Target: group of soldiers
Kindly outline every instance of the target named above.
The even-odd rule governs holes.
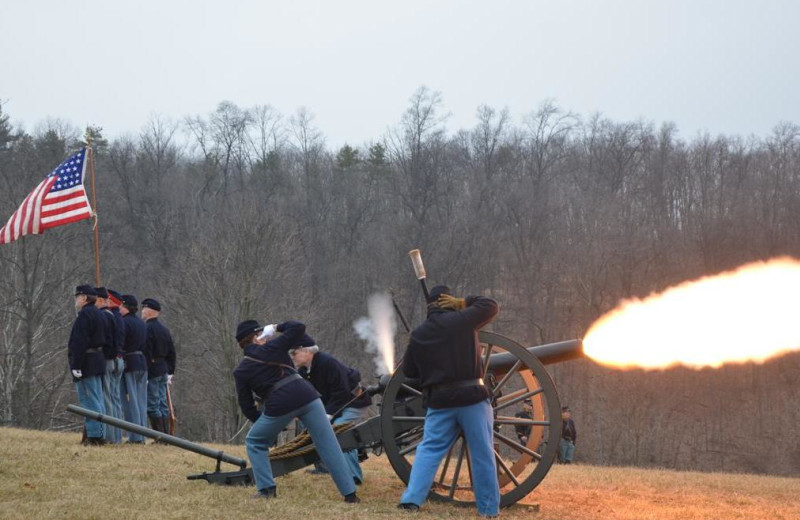
[[[68,344],[69,364],[81,407],[146,427],[149,416],[151,428],[168,434],[170,414],[166,396],[176,368],[176,352],[170,332],[158,319],[162,308],[158,300],[147,298],[141,302],[141,319],[137,314],[140,304],[133,294],[122,294],[112,289],[81,284],[75,291],[75,305],[77,316],[72,328]],[[84,443],[91,445],[122,442],[122,430],[86,418]],[[128,433],[128,443],[144,444],[145,440],[140,434]]]
[[[306,325],[298,320],[263,326],[254,320],[245,320],[237,326],[236,340],[245,355],[233,373],[241,411],[253,424],[245,442],[258,490],[254,498],[273,499],[278,494],[268,455],[280,432],[293,420],[299,419],[310,434],[323,465],[313,472],[329,472],[345,502],[358,503],[356,487],[363,482],[357,452],[342,453],[331,425],[344,421],[360,421],[367,412],[370,398],[361,391],[357,374],[328,354],[321,351],[306,331]],[[399,509],[411,512],[418,511],[427,498],[440,462],[461,431],[468,443],[478,514],[485,517],[498,516],[500,497],[493,445],[493,415],[489,391],[481,377],[482,367],[477,331],[491,321],[499,310],[495,300],[481,296],[455,297],[447,286],[436,286],[429,292],[427,320],[412,332],[402,365],[405,374],[419,381],[427,409],[422,443],[418,446],[408,485],[398,504]],[[261,401],[260,411],[255,401]]]
[[[256,499],[274,499],[278,494],[269,459],[269,450],[287,425],[298,419],[310,435],[322,462],[311,473],[329,473],[346,503],[360,502],[355,490],[364,480],[357,449],[343,454],[332,427],[344,421],[360,422],[367,415],[372,399],[362,390],[359,372],[319,349],[303,322],[291,321],[263,326],[252,318],[238,324],[235,338],[244,355],[233,373],[240,409],[253,424],[245,441],[257,488]],[[429,292],[427,320],[413,331],[401,366],[406,375],[419,381],[427,409],[422,442],[418,446],[407,489],[399,500],[398,508],[417,512],[429,494],[439,463],[459,434],[463,433],[469,449],[478,515],[494,518],[499,512],[500,496],[493,444],[493,414],[489,391],[483,380],[478,330],[493,320],[499,309],[495,300],[481,296],[455,297],[447,286],[436,286]],[[153,429],[165,431],[168,417],[165,394],[175,369],[175,349],[168,330],[157,320],[162,306],[153,298],[142,301],[142,319],[137,318],[137,298],[83,285],[77,288],[75,298],[78,313],[69,342],[70,364],[82,407],[113,415],[120,400],[126,420],[141,424],[144,420],[144,383],[147,387],[147,409]],[[120,433],[104,432],[102,423],[86,419],[87,443],[120,442]],[[128,442],[144,442],[131,433]]]

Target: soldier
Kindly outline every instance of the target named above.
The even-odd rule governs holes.
[[[147,328],[145,324],[136,314],[138,310],[138,301],[134,295],[121,295],[122,304],[120,311],[125,323],[125,337],[123,345],[123,349],[125,360],[125,369],[122,382],[121,393],[125,420],[146,427],[147,423],[147,359],[146,346]],[[129,443],[145,444],[145,440],[143,436],[133,433],[128,433]]]
[[[122,353],[122,340],[124,333],[121,322],[114,314],[109,307],[109,294],[105,287],[94,287],[97,297],[95,305],[100,311],[105,321],[105,340],[103,350],[106,361],[106,368],[103,380],[103,391],[106,413],[111,416],[120,419],[124,418],[120,397],[120,385],[124,370],[124,363]],[[121,443],[122,433],[119,428],[106,425],[105,430],[105,438],[108,443]]]
[[[154,299],[148,298],[142,301],[142,318],[145,322],[147,331],[145,351],[149,354],[148,367],[147,400],[147,412],[151,422],[152,429],[165,433],[169,433],[169,411],[167,403],[167,385],[172,383],[176,364],[176,354],[173,341],[169,331],[158,319],[162,308],[159,302]]]
[[[348,367],[328,353],[320,352],[318,347],[310,336],[306,335],[302,341],[300,348],[289,350],[290,355],[300,375],[309,381],[319,393],[326,412],[335,425],[346,422],[360,422],[368,415],[371,399],[363,390],[360,384],[361,376],[356,369]],[[363,473],[359,464],[358,450],[347,451],[345,457],[353,476],[354,482],[359,486],[363,481]],[[309,473],[329,473],[323,464],[319,464]]]
[[[248,320],[240,323],[237,328],[236,339],[245,356],[233,372],[241,411],[253,424],[246,440],[247,453],[251,463],[258,491],[254,498],[276,498],[276,487],[268,455],[269,448],[286,425],[295,418],[299,418],[308,428],[317,452],[330,470],[333,479],[345,502],[354,503],[359,502],[353,480],[322,403],[312,385],[301,377],[293,367],[288,351],[297,347],[305,332],[305,324],[294,321],[288,321],[279,325],[267,325],[263,339],[256,339],[257,334],[265,329],[256,320]],[[254,393],[262,400],[261,414],[255,406]],[[266,339],[277,332],[282,333],[271,339]]]
[[[90,285],[79,285],[75,292],[75,307],[78,313],[70,334],[68,345],[68,354],[69,364],[77,392],[80,405],[84,408],[104,414],[105,410],[102,391],[102,377],[105,372],[105,361],[102,349],[104,341],[104,320],[99,311],[95,306],[96,294]],[[102,445],[106,442],[103,437],[104,426],[101,422],[85,418],[86,443],[92,445]]]
[[[571,412],[568,406],[564,406],[562,409],[562,433],[561,438],[559,441],[559,450],[558,459],[560,463],[566,464],[570,464],[573,460],[575,445],[577,438],[577,434],[574,422],[571,417]]]
[[[469,295],[466,299],[453,297],[447,286],[435,286],[429,294],[427,319],[412,332],[402,366],[405,375],[419,380],[423,391],[423,400],[427,410],[422,441],[417,450],[408,485],[397,507],[416,512],[427,497],[440,462],[456,439],[460,429],[466,438],[471,464],[474,492],[479,515],[489,517],[499,515],[499,488],[493,446],[493,410],[489,399],[490,393],[482,379],[481,349],[477,339],[478,330],[492,321],[498,310],[497,302],[489,298]]]

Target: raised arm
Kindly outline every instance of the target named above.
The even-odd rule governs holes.
[[[499,311],[499,307],[496,301],[490,298],[481,296],[468,296],[466,299],[466,308],[458,312],[462,319],[474,329],[479,329],[485,326],[492,321]]]
[[[276,330],[282,334],[272,339],[265,344],[265,348],[273,348],[286,351],[297,347],[302,338],[304,337],[306,328],[305,324],[297,321],[287,321],[278,325]]]

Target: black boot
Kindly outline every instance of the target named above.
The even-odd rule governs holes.
[[[349,494],[344,496],[344,502],[349,503],[358,503],[361,501],[358,497],[355,492]]]
[[[159,432],[161,431],[160,426],[160,420],[161,420],[160,416],[150,415],[149,416],[150,424],[150,428],[154,430]]]
[[[165,433],[164,428],[164,423],[163,418],[159,416],[153,415],[149,416],[151,424],[151,429],[152,429],[160,433]],[[164,442],[159,439],[154,439],[154,443],[162,444]]]
[[[256,494],[252,495],[251,499],[252,498],[260,498],[267,499],[276,498],[277,494],[275,485],[258,491]]]

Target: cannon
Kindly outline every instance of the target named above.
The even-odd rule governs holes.
[[[526,496],[541,482],[554,462],[561,433],[561,406],[555,386],[544,365],[581,358],[583,354],[581,340],[572,340],[526,348],[509,338],[493,332],[481,331],[479,335],[482,351],[484,381],[491,392],[495,416],[495,453],[501,490],[501,507],[511,505]],[[359,449],[385,453],[394,471],[404,483],[408,483],[414,452],[421,441],[425,415],[421,390],[398,369],[370,391],[381,397],[380,414],[357,424],[345,423],[336,427],[337,438],[343,450]],[[186,478],[224,485],[249,484],[255,482],[246,461],[192,442],[69,404],[68,411],[207,456],[217,461],[215,471],[191,475]],[[471,470],[466,443],[460,435],[451,446],[439,469],[430,497],[461,503],[473,503]],[[307,467],[320,459],[306,434],[270,450],[270,456],[273,472],[276,477]],[[526,400],[531,406],[530,418],[515,416],[513,412],[520,409]],[[530,428],[526,442],[522,442],[515,434],[515,427]],[[220,461],[240,467],[234,471],[221,471]]]

